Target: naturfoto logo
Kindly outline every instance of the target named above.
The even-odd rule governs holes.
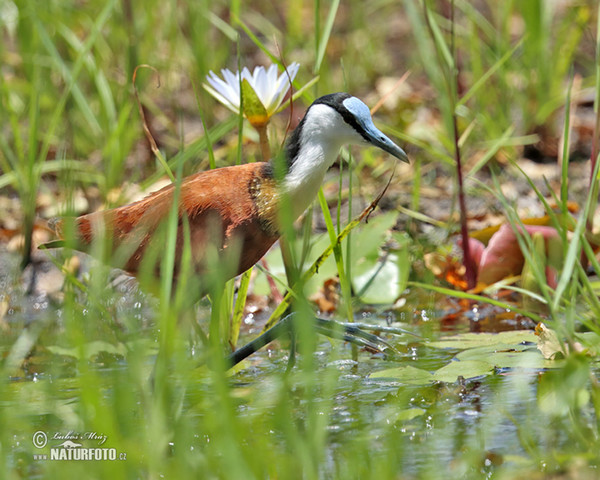
[[[62,443],[54,445],[50,447],[50,454],[44,453],[40,453],[34,454],[34,459],[39,460],[64,460],[68,461],[93,460],[126,460],[127,456],[125,452],[118,453],[116,448],[110,448],[100,447],[107,441],[107,436],[96,432],[84,432],[82,433],[70,431],[65,433],[61,432],[55,432],[49,439],[47,433],[42,431],[38,431],[33,434],[32,441],[33,445],[38,449],[46,447],[49,441],[62,441]],[[84,442],[89,442],[91,441],[97,443],[91,447],[84,446]]]

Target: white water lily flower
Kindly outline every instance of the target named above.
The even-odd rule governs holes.
[[[273,64],[266,69],[262,66],[255,67],[252,74],[246,67],[242,70],[241,79],[238,71],[234,73],[227,69],[221,69],[222,79],[210,70],[206,78],[209,84],[203,86],[209,93],[235,113],[239,113],[240,105],[240,81],[247,80],[267,112],[267,116],[271,117],[280,105],[299,69],[299,64],[294,62],[287,69],[287,73],[278,74],[277,65]]]

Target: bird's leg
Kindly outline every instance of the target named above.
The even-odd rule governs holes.
[[[376,335],[368,333],[353,325],[345,324],[330,320],[315,317],[315,327],[317,332],[322,334],[331,338],[341,339],[375,352],[381,352],[388,356],[396,356],[398,353],[394,347]],[[272,341],[278,338],[285,333],[294,331],[294,322],[297,321],[295,312],[285,317],[274,326],[258,337],[234,352],[227,358],[227,362],[230,366],[234,366]],[[293,343],[290,360],[295,357],[295,348]]]
[[[263,347],[292,329],[292,323],[294,314],[290,314],[281,320],[270,329],[261,335],[228,356],[227,362],[230,366],[234,366]]]
[[[341,339],[365,348],[372,351],[383,353],[388,356],[395,356],[400,353],[390,344],[377,335],[366,332],[354,325],[316,317],[316,330],[323,335],[333,338]]]

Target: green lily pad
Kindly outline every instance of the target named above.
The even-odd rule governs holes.
[[[58,346],[48,346],[47,350],[56,355],[61,355],[74,357],[78,359],[81,358],[92,358],[101,353],[103,353],[111,355],[126,356],[127,350],[124,344],[114,345],[110,343],[102,341],[93,341],[83,345],[83,351],[78,347],[69,348]]]
[[[426,410],[419,408],[410,408],[399,411],[396,416],[396,421],[407,421],[417,417],[421,416],[426,413]]]
[[[530,346],[524,345],[518,345],[499,344],[490,346],[480,347],[465,350],[456,355],[456,358],[462,361],[467,360],[475,360],[485,362],[497,368],[523,368],[536,369],[555,368],[561,365],[558,361],[547,361],[538,351]]]
[[[403,383],[413,385],[425,385],[431,383],[433,380],[433,376],[430,372],[408,365],[400,367],[382,370],[371,374],[368,378],[391,379]]]
[[[467,360],[463,361],[453,361],[436,371],[433,375],[434,380],[450,383],[456,382],[459,376],[460,376],[466,379],[488,375],[492,373],[494,369],[493,366],[486,362],[478,360]]]
[[[561,366],[561,362],[546,360],[531,344],[538,344],[538,337],[531,331],[510,331],[496,334],[488,333],[469,333],[443,338],[438,341],[427,344],[435,348],[449,348],[463,350],[454,357],[462,362],[473,361],[482,362],[492,367],[501,368],[517,368],[536,369],[557,368]]]
[[[531,345],[500,343],[496,344],[488,345],[477,347],[469,348],[457,354],[456,357],[461,360],[474,359],[479,359],[484,360],[485,357],[492,354],[508,352],[521,352],[532,348]]]
[[[463,350],[478,347],[490,346],[499,344],[510,345],[516,345],[525,342],[537,344],[537,337],[533,331],[529,330],[522,330],[518,331],[511,331],[496,333],[465,333],[441,338],[440,340],[428,343],[427,345],[436,348],[442,348],[459,349]]]
[[[19,415],[27,416],[33,418],[45,415],[50,415],[55,416],[64,421],[71,420],[78,417],[77,408],[71,397],[72,392],[80,386],[78,379],[66,379],[58,378],[52,380],[59,394],[53,393],[44,382],[12,382],[7,384],[5,392],[14,404],[19,406]],[[69,398],[60,398],[61,394]]]

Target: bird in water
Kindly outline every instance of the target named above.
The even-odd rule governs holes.
[[[149,271],[159,276],[161,259],[164,255],[165,228],[176,194],[178,203],[178,217],[174,275],[175,281],[188,259],[184,254],[184,246],[188,241],[194,275],[200,277],[211,274],[210,268],[229,266],[223,280],[241,274],[258,262],[278,239],[282,231],[282,204],[289,206],[286,221],[294,221],[308,208],[316,196],[328,169],[335,161],[342,146],[352,144],[375,146],[404,162],[408,162],[407,154],[374,125],[369,109],[361,100],[346,93],[334,93],[320,97],[311,104],[299,124],[288,138],[282,158],[204,171],[184,178],[178,191],[174,182],[134,203],[81,216],[74,220],[74,228],[70,229],[65,219],[51,220],[50,225],[60,239],[64,239],[72,229],[75,237],[73,248],[89,252],[97,239],[108,243],[110,264],[134,275]],[[44,244],[46,248],[63,247],[67,242],[60,240]]]

